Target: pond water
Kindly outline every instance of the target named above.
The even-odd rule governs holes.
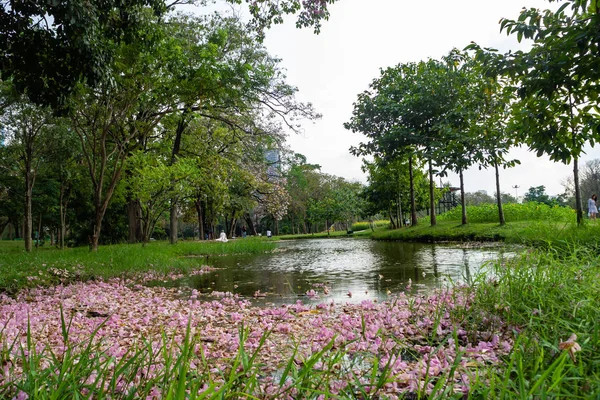
[[[171,286],[194,288],[202,294],[209,294],[214,291],[236,293],[258,305],[267,305],[297,302],[359,302],[366,299],[383,300],[394,294],[402,292],[423,293],[457,282],[469,282],[489,262],[515,255],[514,251],[498,248],[462,248],[457,245],[448,245],[396,242],[382,242],[365,239],[307,239],[280,242],[276,251],[268,254],[209,257],[202,260],[202,264],[214,266],[218,269],[207,274],[183,278],[167,284]],[[312,296],[311,290],[315,291],[318,296]],[[407,290],[410,281],[411,287]]]

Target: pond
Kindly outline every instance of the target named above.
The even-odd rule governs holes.
[[[231,292],[250,299],[256,305],[269,305],[295,302],[299,300],[305,302],[360,302],[367,299],[380,301],[400,292],[425,293],[434,289],[449,285],[453,282],[469,282],[488,262],[514,256],[514,251],[499,247],[487,248],[462,248],[458,245],[451,245],[393,242],[381,242],[365,239],[305,239],[280,242],[276,251],[268,254],[219,257],[206,257],[202,262],[218,269],[213,272],[180,279],[167,285],[194,288],[202,294],[209,294],[214,291]]]

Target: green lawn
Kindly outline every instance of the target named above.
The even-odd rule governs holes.
[[[372,238],[378,240],[393,240],[431,242],[450,241],[503,241],[509,243],[514,243],[537,246],[546,246],[550,244],[557,246],[565,245],[569,243],[573,245],[581,244],[596,247],[600,240],[600,223],[588,222],[579,227],[573,223],[545,221],[526,221],[510,222],[503,226],[496,223],[470,223],[464,226],[458,221],[441,221],[435,226],[430,226],[428,222],[421,221],[418,226],[393,230],[378,230],[372,234]]]
[[[184,271],[201,266],[205,255],[250,253],[260,253],[274,250],[276,244],[264,238],[235,239],[225,243],[213,241],[181,241],[173,246],[163,241],[152,242],[144,246],[140,244],[125,244],[101,246],[97,253],[91,253],[87,247],[72,248],[60,250],[50,246],[41,247],[28,254],[24,250],[23,241],[0,241],[0,292],[14,292],[22,288],[38,284],[49,285],[65,280],[64,274],[73,280],[89,280],[97,277],[106,278],[144,272],[151,270],[167,273],[175,270]],[[33,275],[36,279],[30,280]]]
[[[328,234],[327,232],[320,232],[312,234],[307,234],[285,235],[274,236],[274,239],[279,240],[306,239],[329,238],[352,237],[366,238],[371,236],[372,232],[370,229],[360,231],[356,231],[349,235],[346,230],[332,231]],[[387,229],[385,228],[376,228],[379,229]]]

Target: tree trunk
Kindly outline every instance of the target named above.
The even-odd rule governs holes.
[[[247,226],[248,230],[250,233],[251,231],[254,236],[257,236],[258,232],[256,231],[256,227],[253,222],[252,219],[249,214],[247,214],[245,215],[245,219]]]
[[[577,219],[577,224],[579,225],[583,223],[583,211],[581,194],[579,184],[578,158],[574,156],[573,167],[574,178],[575,194],[576,207]]]
[[[398,223],[398,228],[400,228],[404,225],[402,208],[400,190],[399,188],[398,195],[397,203]]]
[[[36,249],[39,248],[39,243],[41,239],[42,221],[42,213],[40,213],[38,221],[37,239],[36,244]]]
[[[139,201],[134,199],[130,199],[127,204],[128,222],[128,243],[139,243],[142,239],[140,216],[140,208]]]
[[[94,222],[92,235],[90,239],[90,252],[97,252],[99,245],[99,239],[101,230],[101,226],[103,218],[103,213],[100,207],[96,207],[95,218]]]
[[[463,172],[462,169],[459,171],[460,183],[460,194],[461,198],[462,216],[462,225],[466,225],[468,221],[467,220],[467,213],[465,201],[464,182]]]
[[[182,136],[184,131],[187,126],[187,116],[189,112],[188,108],[186,107],[181,116],[177,126],[173,147],[171,161],[171,165],[173,165],[177,162],[177,158],[180,152],[181,142]],[[178,239],[177,231],[178,227],[177,214],[177,199],[175,198],[171,200],[170,219],[170,244],[176,244]]]
[[[32,189],[29,184],[29,180],[26,173],[26,176],[25,211],[23,227],[23,235],[25,247],[26,252],[32,252]]]
[[[412,155],[409,159],[409,169],[410,189],[410,193],[411,215],[411,225],[415,227],[418,223],[416,211],[415,193],[414,188],[413,164],[413,160]]]
[[[170,244],[176,244],[178,240],[178,225],[177,208],[176,199],[172,199],[171,201],[170,214],[170,218],[169,222],[170,230],[169,238]]]
[[[435,197],[434,199],[435,193],[435,183],[433,179],[433,172],[432,163],[431,159],[428,161],[429,165],[429,176],[430,182],[429,186],[430,208],[430,224],[431,226],[435,226],[437,222],[436,223],[435,201]]]
[[[231,222],[231,224],[229,230],[229,237],[232,238],[234,237],[235,231],[236,220],[238,220],[234,217],[232,217]]]
[[[66,230],[65,223],[66,218],[65,216],[66,212],[64,204],[64,190],[65,190],[64,186],[61,181],[59,204],[60,224],[60,231],[59,238],[60,244],[59,242],[60,249],[64,249],[64,239]]]
[[[205,238],[204,230],[203,211],[201,200],[199,195],[196,199],[195,204],[197,215],[199,234],[199,240],[204,240]]]
[[[497,201],[499,216],[499,221],[500,225],[505,225],[505,219],[502,204],[500,188],[499,173],[498,163],[494,162],[495,171],[496,179],[496,187]]]
[[[396,229],[396,225],[394,220],[392,212],[392,207],[390,203],[388,210],[388,213],[391,225],[392,225],[392,229]]]

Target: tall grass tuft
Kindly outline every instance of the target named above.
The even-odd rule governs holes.
[[[600,260],[595,250],[572,246],[567,250],[550,248],[543,251],[532,251],[505,265],[496,264],[491,271],[491,278],[484,281],[477,287],[473,308],[469,316],[475,325],[491,318],[501,319],[512,326],[516,340],[513,350],[502,368],[484,370],[480,383],[471,390],[476,394],[485,398],[598,398],[600,393],[600,303],[598,295],[600,291]]]

